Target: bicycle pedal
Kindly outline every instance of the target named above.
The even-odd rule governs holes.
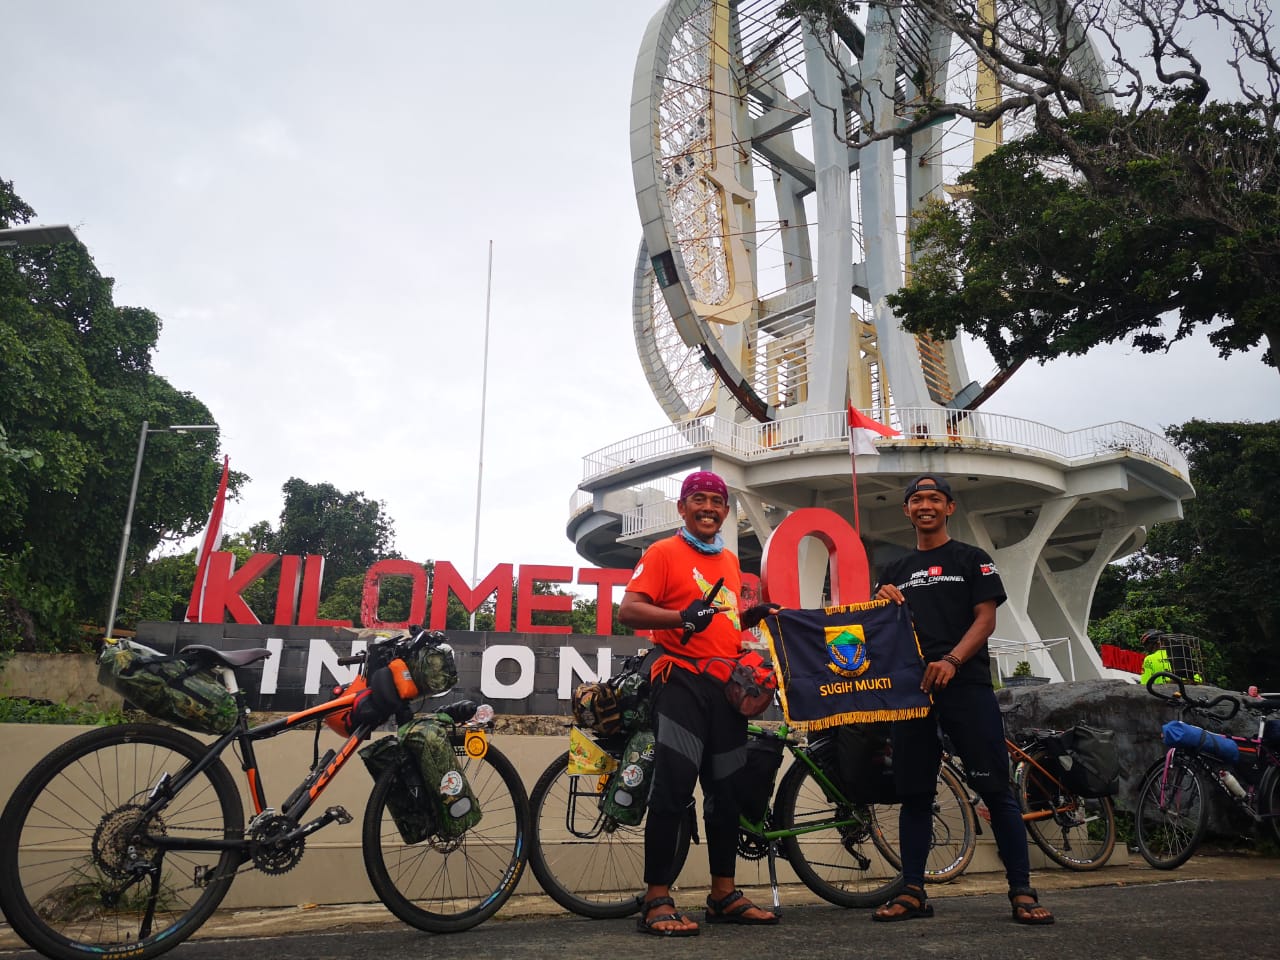
[[[346,824],[352,822],[353,818],[351,814],[342,806],[333,806],[326,809],[326,818],[331,821],[335,821],[340,824]]]

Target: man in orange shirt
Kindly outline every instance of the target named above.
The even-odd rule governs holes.
[[[707,923],[775,924],[780,917],[751,903],[735,887],[739,806],[733,782],[745,759],[746,719],[727,701],[722,683],[698,669],[705,658],[737,658],[740,654],[742,633],[778,607],[763,603],[740,613],[741,573],[737,556],[725,548],[720,530],[729,513],[727,484],[711,471],[697,471],[684,479],[677,508],[684,525],[676,535],[653,544],[641,557],[619,607],[619,621],[634,628],[649,629],[660,652],[652,669],[655,738],[654,772],[645,828],[645,898],[637,925],[639,932],[669,937],[698,935],[699,925],[676,909],[669,890],[674,881],[679,832],[697,782],[701,780],[704,798],[704,822],[711,881],[705,917]]]

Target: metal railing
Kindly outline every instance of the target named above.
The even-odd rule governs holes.
[[[1118,453],[1133,453],[1161,462],[1186,480],[1189,471],[1185,456],[1164,437],[1127,422],[1119,421],[1068,432],[1034,421],[1003,415],[931,407],[895,409],[887,421],[903,436],[876,440],[878,446],[920,445],[1019,450],[1053,457],[1070,464]],[[735,424],[713,416],[649,431],[584,455],[584,482],[591,482],[645,463],[662,461],[687,453],[711,451],[747,462],[802,448],[816,450],[835,449],[848,444],[848,426],[845,411],[836,411],[758,423]]]

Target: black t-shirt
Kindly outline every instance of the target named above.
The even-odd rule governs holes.
[[[984,601],[995,600],[998,606],[1007,598],[995,563],[983,549],[949,539],[944,545],[925,551],[917,550],[886,565],[880,574],[879,583],[894,583],[906,597],[926,661],[934,661],[951,652],[974,621],[974,607]],[[991,684],[988,649],[985,645],[958,669],[954,682]]]

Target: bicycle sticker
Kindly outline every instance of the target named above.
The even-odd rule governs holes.
[[[464,748],[467,756],[473,759],[482,759],[487,753],[488,746],[486,733],[479,730],[473,730],[466,733],[464,741]]]
[[[464,784],[463,778],[459,772],[451,770],[445,773],[440,782],[439,788],[441,795],[451,797],[456,797],[462,792]]]
[[[633,788],[642,783],[645,777],[643,769],[637,764],[629,764],[622,770],[620,775],[623,783],[628,787]]]

